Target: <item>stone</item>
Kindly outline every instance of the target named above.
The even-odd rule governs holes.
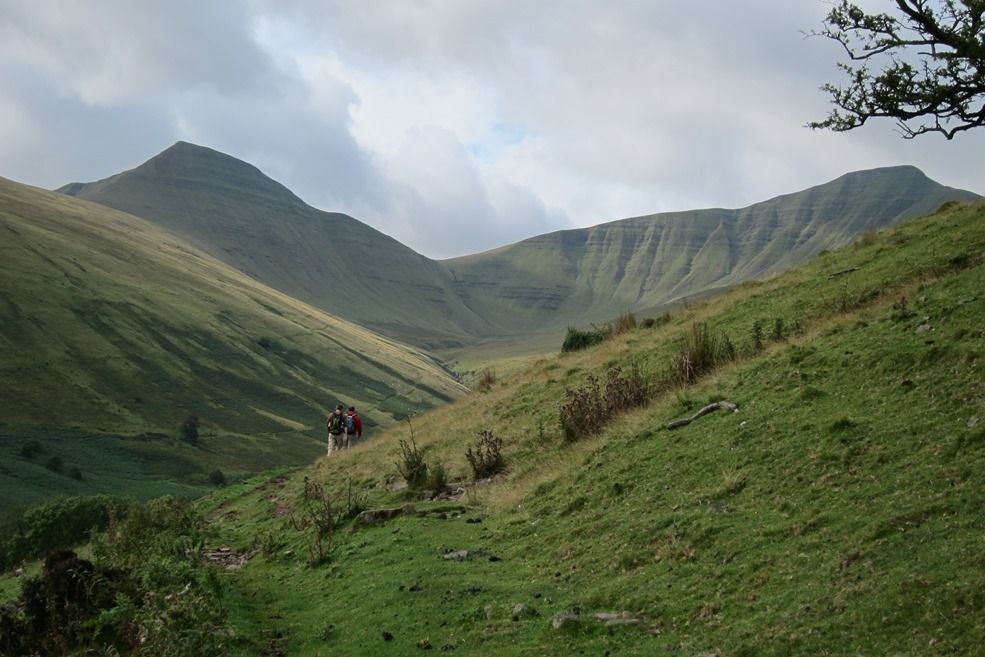
[[[560,630],[573,625],[579,621],[578,615],[570,612],[558,612],[553,615],[551,623],[553,629]]]
[[[916,332],[917,335],[921,335],[931,330],[931,326],[928,321],[917,327]]]
[[[514,620],[518,620],[523,617],[528,617],[537,616],[538,612],[524,603],[521,602],[516,604],[513,608],[512,612]]]
[[[470,552],[467,550],[459,550],[444,554],[442,558],[446,560],[450,560],[463,561],[469,558]]]

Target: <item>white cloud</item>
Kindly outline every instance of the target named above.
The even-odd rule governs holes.
[[[827,112],[826,99],[816,88],[836,76],[837,47],[821,39],[804,39],[800,31],[818,26],[827,4],[764,0],[753,3],[713,2],[701,6],[649,0],[604,3],[587,0],[464,0],[457,2],[271,0],[164,3],[104,0],[87,3],[28,3],[0,0],[0,173],[44,186],[95,178],[135,164],[181,137],[248,159],[320,208],[349,212],[429,255],[444,256],[483,249],[548,230],[665,210],[712,206],[740,206],[827,180],[849,170],[912,162],[943,182],[983,191],[977,171],[985,135],[971,134],[949,143],[934,137],[902,142],[886,121],[849,134],[810,132],[802,124]]]

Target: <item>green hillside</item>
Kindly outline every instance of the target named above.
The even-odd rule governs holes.
[[[536,334],[556,335],[568,325],[604,321],[627,309],[646,310],[802,263],[822,250],[846,244],[865,232],[933,211],[946,201],[973,201],[975,194],[938,185],[913,167],[897,167],[852,173],[826,184],[737,210],[699,210],[626,219],[590,228],[543,235],[485,253],[438,262],[426,258],[349,216],[315,210],[252,166],[211,149],[180,142],[138,167],[95,183],[66,185],[61,191],[144,217],[182,236],[200,248],[271,287],[378,332],[458,360],[461,347],[473,348],[490,340],[500,343],[537,342]]]
[[[583,326],[626,310],[644,310],[661,307],[671,301],[722,288],[800,264],[823,251],[846,245],[866,232],[931,212],[949,200],[971,201],[979,197],[971,193],[939,185],[914,167],[905,166],[850,173],[826,184],[736,210],[714,209],[659,214],[617,221],[583,229],[550,233],[485,253],[446,261],[463,295],[482,314],[516,317],[523,330],[558,329],[575,322]],[[481,294],[471,294],[472,287],[483,290]]]
[[[54,494],[76,494],[109,491],[145,496],[202,489],[207,472],[216,467],[235,476],[279,465],[305,463],[321,452],[324,415],[339,400],[356,404],[371,427],[382,427],[409,413],[445,403],[460,395],[464,389],[428,357],[268,288],[141,219],[102,206],[0,179],[0,438],[0,488],[5,498],[4,513]],[[201,420],[199,445],[176,441],[181,423],[192,414]],[[31,458],[21,455],[22,446],[33,441],[41,447]],[[53,456],[62,459],[62,472],[44,467]],[[68,476],[71,466],[81,469],[81,481]]]
[[[420,255],[391,238],[346,215],[316,210],[253,166],[217,151],[180,141],[141,166],[95,183],[66,185],[60,191],[143,217],[177,234],[208,253],[269,286],[322,309],[401,340],[429,347],[453,346],[470,335],[489,331],[484,320],[474,315],[449,288],[446,273],[439,264]]]
[[[975,654],[984,643],[985,575],[981,558],[985,465],[985,383],[981,363],[985,321],[985,207],[953,209],[873,236],[773,280],[742,285],[724,297],[677,313],[667,324],[626,333],[590,350],[537,361],[524,373],[415,421],[415,438],[430,464],[443,463],[453,480],[469,479],[464,452],[484,427],[502,436],[508,468],[504,477],[473,486],[452,501],[429,502],[379,485],[394,475],[405,424],[337,460],[326,460],[277,484],[276,496],[298,508],[303,477],[315,477],[343,500],[348,481],[357,485],[368,508],[395,508],[410,499],[416,511],[379,525],[342,525],[327,565],[304,566],[308,532],[285,533],[270,503],[258,495],[272,486],[264,480],[209,498],[204,508],[222,517],[213,540],[246,551],[264,546],[228,583],[238,600],[230,619],[238,631],[262,644],[279,633],[286,654],[417,654],[419,641],[467,655],[654,655]],[[558,430],[558,407],[569,390],[615,366],[665,372],[680,347],[680,337],[700,320],[732,337],[738,359],[691,386],[658,393],[647,408],[618,414],[599,434],[566,443]],[[673,432],[666,424],[720,398],[737,403],[741,412],[711,414]],[[749,333],[757,319],[765,324],[763,351],[755,352]],[[556,614],[577,613],[561,630],[551,627]],[[595,617],[600,613],[618,614],[609,627]],[[783,321],[778,340],[770,337],[778,319]],[[463,561],[443,556],[467,549]]]
[[[306,468],[237,484],[201,501],[203,551],[236,564],[222,575],[222,594],[174,581],[192,592],[168,598],[173,609],[189,596],[221,596],[206,609],[225,609],[224,616],[181,634],[215,638],[207,654],[278,655],[412,655],[429,648],[464,655],[973,655],[985,644],[985,569],[982,558],[985,451],[985,378],[982,373],[985,315],[985,206],[958,206],[865,238],[775,278],[740,285],[719,298],[682,308],[663,321],[617,335],[590,349],[538,360],[517,376],[393,428],[353,450]],[[616,413],[597,431],[566,441],[559,427],[559,407],[594,376],[605,378],[613,367],[657,384],[644,407]],[[687,337],[698,323],[730,338],[732,358],[688,385],[669,385]],[[454,483],[448,499],[400,488],[401,441],[413,438],[432,469],[441,463]],[[464,453],[484,428],[502,437],[506,473],[472,484]],[[718,411],[671,432],[667,424],[719,399],[738,404],[738,413]],[[192,551],[182,558],[187,573],[211,568]],[[374,509],[373,523],[347,519],[351,510]],[[0,578],[0,590],[15,591],[13,578]],[[150,639],[169,635],[147,623]],[[322,536],[323,559],[317,558],[316,536]],[[329,509],[337,522],[321,525]]]

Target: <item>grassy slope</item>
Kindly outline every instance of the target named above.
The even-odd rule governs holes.
[[[237,592],[229,602],[247,655],[279,633],[288,655],[410,655],[422,638],[468,655],[589,654],[654,655],[975,654],[985,642],[985,562],[982,557],[985,451],[985,381],[981,371],[985,316],[985,207],[955,209],[904,225],[773,279],[743,285],[718,299],[681,311],[664,327],[633,331],[591,350],[542,360],[514,379],[430,413],[415,422],[417,440],[431,461],[440,460],[457,476],[466,474],[463,451],[478,429],[492,426],[505,440],[511,468],[505,477],[469,490],[460,512],[443,503],[417,503],[419,512],[377,528],[340,530],[332,563],[315,568],[304,566],[305,539],[274,511],[278,505],[297,503],[302,477],[313,476],[341,493],[350,481],[373,507],[400,504],[404,497],[379,485],[393,472],[404,425],[342,455],[279,480],[246,482],[205,500],[218,543],[265,549],[228,580]],[[744,356],[691,389],[658,397],[648,408],[621,415],[599,436],[563,447],[555,425],[564,388],[582,383],[588,374],[635,359],[665,368],[681,330],[704,318],[731,334]],[[748,330],[754,320],[779,318],[798,330],[759,354],[748,353]],[[672,433],[662,427],[714,397],[739,402],[741,414],[712,414]],[[642,626],[606,630],[591,618],[595,612],[625,610],[644,620]],[[568,632],[550,629],[552,614],[578,608],[584,621]],[[465,562],[443,560],[443,551],[485,549]],[[541,615],[512,621],[511,608],[523,601]],[[905,295],[906,310],[892,306]]]
[[[3,456],[0,480],[6,508],[33,503],[52,493],[125,492],[140,496],[201,489],[207,469],[219,466],[229,474],[257,471],[280,464],[309,462],[321,449],[323,413],[338,400],[356,403],[370,426],[385,426],[404,414],[446,402],[461,393],[461,387],[426,356],[269,289],[138,218],[97,205],[0,179],[0,398],[3,404],[0,433]],[[195,448],[166,439],[137,440],[122,438],[150,432],[175,436],[181,421],[191,413],[202,418],[203,444]],[[46,470],[41,464],[53,454],[84,471],[82,482]],[[46,452],[31,460],[15,455],[25,440],[39,440]]]
[[[800,264],[821,251],[845,245],[869,230],[885,227],[933,211],[947,200],[971,201],[976,195],[936,184],[914,167],[892,167],[848,174],[828,183],[736,210],[713,209],[660,214],[616,221],[589,228],[547,234],[481,254],[446,261],[471,305],[483,314],[515,317],[521,330],[561,329],[574,322],[582,326],[628,309],[643,310],[712,288],[721,288]]]

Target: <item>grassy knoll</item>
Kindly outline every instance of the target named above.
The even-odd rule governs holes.
[[[359,406],[371,431],[409,413],[445,403],[464,389],[429,357],[283,295],[204,254],[144,220],[102,206],[0,179],[0,399],[4,408],[0,416],[0,489],[7,503],[0,515],[49,495],[117,491],[142,497],[204,490],[206,474],[216,467],[235,478],[276,465],[308,463],[319,452],[325,412],[340,400]],[[178,442],[180,425],[192,414],[200,419],[199,440],[191,444]],[[26,443],[38,443],[43,450],[29,459],[20,453]],[[44,467],[56,455],[63,463],[61,470]],[[81,479],[69,476],[72,466],[81,469]]]
[[[589,350],[541,360],[508,381],[416,419],[412,431],[430,463],[442,462],[457,480],[468,475],[463,452],[480,428],[491,427],[504,438],[509,472],[451,502],[415,501],[415,510],[377,527],[339,526],[329,559],[317,567],[306,564],[311,533],[298,522],[304,476],[325,483],[341,505],[349,484],[367,508],[397,507],[415,496],[389,489],[399,457],[398,440],[410,437],[406,423],[316,468],[239,484],[202,501],[216,540],[255,554],[243,570],[229,574],[231,622],[238,628],[243,655],[273,645],[292,655],[416,655],[420,645],[475,655],[588,654],[654,655],[973,654],[985,641],[985,564],[982,560],[985,390],[981,373],[985,244],[985,210],[961,206],[874,236],[771,280],[746,284],[716,300],[681,310],[665,326],[628,332]],[[620,414],[599,436],[563,443],[556,420],[565,389],[583,384],[588,375],[635,361],[660,372],[669,366],[683,331],[699,319],[730,335],[739,357],[690,388],[663,391],[647,408]],[[738,402],[739,414],[718,412],[670,433],[665,426],[713,399]],[[594,614],[625,611],[640,624],[606,627]],[[756,351],[750,329],[760,319],[767,327],[762,351]],[[559,631],[551,627],[555,613],[579,614]],[[442,557],[459,549],[470,552],[462,561]]]

